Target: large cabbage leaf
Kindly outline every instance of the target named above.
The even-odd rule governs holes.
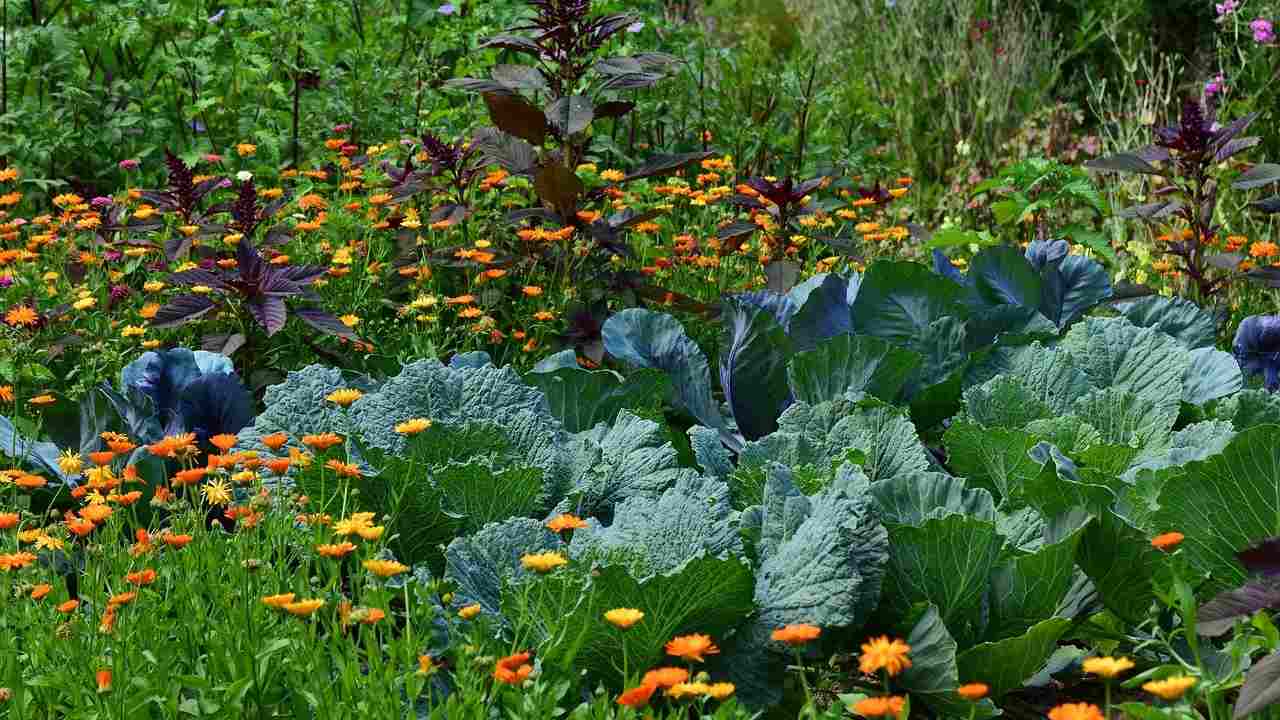
[[[575,351],[570,349],[549,356],[538,363],[525,376],[525,381],[542,391],[548,402],[551,413],[560,420],[566,430],[572,432],[588,431],[601,422],[612,423],[620,410],[652,407],[665,400],[670,384],[662,372],[652,369],[639,369],[625,377],[611,370],[588,370],[578,364]]]
[[[796,400],[810,404],[841,398],[857,399],[865,393],[888,402],[896,401],[923,359],[918,353],[894,346],[878,338],[870,336],[844,334],[822,341],[814,349],[797,353],[791,359],[787,369],[789,383]]]
[[[446,551],[446,569],[444,578],[456,586],[453,601],[454,607],[464,607],[474,603],[479,604],[483,612],[496,616],[500,615],[503,588],[528,578],[530,573],[522,567],[520,560],[523,555],[555,550],[561,547],[561,540],[535,519],[519,518],[488,525],[472,535],[457,538],[450,542]]]
[[[740,433],[748,440],[755,440],[777,429],[778,417],[790,402],[791,393],[787,383],[787,363],[792,354],[792,346],[783,325],[768,310],[757,307],[739,297],[730,296],[723,301],[724,333],[719,369],[721,386]]]

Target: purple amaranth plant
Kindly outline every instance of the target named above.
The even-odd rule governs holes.
[[[203,292],[177,296],[158,310],[151,324],[155,327],[176,327],[215,313],[236,314],[242,307],[270,337],[284,328],[288,315],[287,300],[319,301],[319,297],[309,287],[327,271],[323,266],[272,265],[265,260],[247,235],[236,244],[236,267],[224,269],[215,265],[213,269],[199,268],[171,274],[168,279],[173,285],[206,288]],[[355,334],[335,316],[321,309],[307,307],[294,309],[294,314],[309,325],[323,332],[355,340]]]

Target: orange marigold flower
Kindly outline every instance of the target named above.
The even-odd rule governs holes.
[[[97,683],[98,693],[104,693],[110,691],[112,686],[112,671],[109,669],[101,669],[96,672],[95,677]]]
[[[774,630],[771,636],[773,640],[785,643],[792,646],[799,646],[817,639],[821,633],[821,629],[816,626],[805,624],[792,624]]]
[[[48,595],[52,590],[52,585],[45,583],[34,586],[30,593],[30,598],[37,601],[42,599]]]
[[[39,406],[48,405],[53,403],[56,401],[53,395],[47,393],[34,396],[28,400],[28,404]]]
[[[348,463],[344,463],[336,459],[331,459],[326,462],[325,467],[329,468],[342,477],[356,478],[362,477],[360,471],[356,465]]]
[[[898,638],[891,640],[886,636],[881,636],[861,645],[862,653],[859,662],[860,670],[865,674],[871,674],[883,669],[892,677],[911,667],[912,664],[908,656],[911,650],[910,646]]]
[[[39,321],[39,316],[32,307],[24,305],[20,305],[12,308],[5,314],[5,322],[9,325],[14,327],[27,326],[35,326]]]
[[[28,552],[19,552],[14,554],[0,555],[0,570],[20,570],[36,562],[37,556]]]
[[[288,470],[292,463],[291,458],[273,458],[264,462],[267,468],[277,475],[284,475]]]
[[[514,685],[522,682],[529,677],[533,670],[532,666],[527,663],[531,656],[530,652],[522,652],[499,659],[496,663],[493,675],[496,680],[503,683]]]
[[[284,610],[296,616],[309,616],[324,606],[325,601],[320,599],[311,599],[287,603],[282,606]]]
[[[88,535],[94,530],[96,526],[92,521],[82,518],[74,518],[66,520],[65,524],[69,531],[80,538]]]
[[[565,513],[554,517],[545,523],[546,527],[552,531],[558,533],[570,530],[585,528],[589,525],[580,518],[574,515]]]
[[[174,485],[185,486],[193,485],[201,481],[210,470],[206,467],[199,467],[180,471],[177,472],[171,481]]]
[[[667,667],[661,667],[646,672],[641,681],[643,685],[654,685],[658,687],[667,688],[685,682],[689,679],[689,673],[685,668]]]
[[[905,702],[903,697],[898,696],[864,698],[849,708],[854,713],[868,718],[889,716],[896,717],[902,714]]]
[[[963,699],[975,702],[984,698],[989,694],[989,686],[983,683],[967,683],[957,688],[957,692]]]
[[[1049,711],[1048,716],[1051,720],[1104,720],[1104,717],[1098,707],[1092,704],[1084,703],[1068,703],[1059,705]]]
[[[1182,543],[1186,536],[1179,532],[1169,532],[1157,536],[1151,540],[1151,545],[1155,548],[1166,552],[1172,550]]]
[[[617,704],[624,706],[635,708],[641,708],[647,705],[658,686],[653,684],[643,684],[637,687],[632,688],[622,693],[617,700]]]
[[[238,438],[235,434],[223,433],[212,436],[209,439],[210,444],[224,452],[230,451],[238,442]]]
[[[343,442],[343,438],[338,434],[330,432],[319,434],[313,434],[305,435],[302,439],[302,443],[318,451],[322,451],[339,444]]]
[[[64,602],[56,607],[60,613],[68,614],[76,610],[79,605],[79,601],[73,599]]]
[[[6,530],[14,528],[18,525],[20,518],[19,513],[0,513],[0,530]]]
[[[109,599],[108,604],[109,607],[127,605],[137,598],[137,592],[131,591],[114,595]]]
[[[340,558],[344,557],[357,549],[355,545],[349,542],[344,542],[337,544],[321,544],[316,546],[317,552],[323,557],[336,558]]]
[[[192,536],[185,534],[164,534],[161,539],[164,543],[169,546],[180,550],[192,541]]]
[[[131,584],[138,586],[147,586],[152,584],[156,580],[157,574],[154,569],[147,568],[136,572],[131,572],[126,575],[126,580]]]
[[[109,451],[102,451],[92,452],[87,455],[90,461],[99,466],[109,464],[115,456],[115,452],[107,450]]]
[[[282,608],[286,605],[293,602],[295,598],[295,593],[285,593],[281,594],[268,596],[262,598],[262,603],[270,607],[277,608]]]
[[[21,476],[14,480],[14,484],[20,489],[31,490],[39,489],[47,485],[47,479],[37,475],[27,474]]]
[[[693,662],[704,662],[704,655],[713,655],[721,653],[719,649],[708,635],[694,634],[679,636],[674,638],[665,645],[666,654]]]
[[[288,442],[288,436],[282,432],[277,432],[262,437],[261,442],[273,451],[277,451]]]

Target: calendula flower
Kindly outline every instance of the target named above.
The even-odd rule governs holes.
[[[112,671],[109,669],[101,669],[96,672],[97,689],[99,693],[109,692],[112,687]]]
[[[137,598],[137,592],[130,591],[128,592],[117,594],[111,597],[108,602],[108,607],[117,607],[129,604]]]
[[[295,593],[285,593],[281,594],[268,596],[262,598],[262,603],[270,607],[280,609],[294,601],[295,597]]]
[[[215,435],[209,438],[210,444],[224,452],[230,451],[238,442],[238,437],[233,434],[224,433]]]
[[[325,605],[325,601],[320,599],[311,599],[287,603],[281,606],[286,611],[296,616],[308,616],[314,613]]]
[[[230,504],[233,498],[233,494],[230,486],[220,479],[215,481],[207,483],[201,488],[201,492],[207,502],[213,505],[225,505]]]
[[[11,529],[17,526],[20,520],[20,515],[17,513],[0,513],[0,530],[6,530]]]
[[[527,554],[521,557],[521,564],[527,570],[534,571],[540,573],[545,573],[568,563],[562,554],[554,552],[544,552],[534,554]]]
[[[318,451],[322,451],[344,442],[342,437],[331,432],[305,435],[302,439],[302,443]]]
[[[65,614],[69,614],[77,609],[79,605],[79,601],[74,599],[63,602],[55,608],[61,613]]]
[[[5,322],[9,325],[13,327],[33,326],[39,323],[39,316],[32,307],[24,305],[18,305],[7,311],[5,315]]]
[[[704,662],[704,656],[719,654],[720,650],[706,634],[693,634],[675,637],[665,645],[666,654],[692,662]]]
[[[394,429],[396,433],[407,436],[415,435],[429,429],[432,425],[432,421],[424,418],[414,418],[395,425]]]
[[[180,549],[184,547],[192,541],[193,537],[187,534],[165,534],[161,536],[161,540],[168,546],[176,549]]]
[[[155,570],[149,568],[144,570],[128,573],[126,576],[126,581],[133,585],[142,586],[150,585],[155,581],[157,574]]]
[[[52,394],[45,393],[33,397],[28,400],[28,404],[38,406],[48,405],[57,401]]]
[[[381,559],[370,559],[364,561],[363,566],[371,572],[382,578],[386,578],[407,572],[410,568],[408,566],[393,560]]]
[[[288,436],[282,432],[276,432],[259,438],[263,444],[273,451],[277,451],[288,442]]]
[[[791,624],[774,630],[771,636],[773,640],[785,643],[792,646],[800,646],[818,638],[822,630],[816,626],[805,624]]]
[[[627,690],[620,695],[617,700],[618,705],[635,708],[641,708],[647,705],[658,686],[653,684],[642,684],[640,686]]]
[[[1171,702],[1180,699],[1192,687],[1197,683],[1197,678],[1186,676],[1174,676],[1160,680],[1148,682],[1142,685],[1143,690],[1164,700]]]
[[[385,526],[374,526],[370,527],[357,528],[356,533],[364,540],[372,542],[380,539],[385,531]]]
[[[1185,538],[1184,534],[1177,532],[1169,532],[1157,536],[1151,540],[1152,547],[1162,551],[1170,551],[1176,548]]]
[[[352,388],[337,389],[326,396],[326,400],[342,407],[348,407],[364,395],[360,390]]]
[[[695,682],[691,683],[680,683],[672,686],[666,690],[666,695],[677,700],[692,697],[699,697],[707,695],[710,689],[708,684],[700,682]]]
[[[988,695],[989,691],[988,685],[981,683],[967,683],[957,688],[957,694],[964,699],[973,702],[983,699]]]
[[[46,583],[42,583],[33,587],[29,596],[33,601],[39,601],[48,595],[52,590],[52,586]]]
[[[871,674],[884,669],[890,677],[895,676],[913,665],[908,656],[912,648],[900,639],[891,640],[886,636],[881,636],[861,645],[862,653],[859,662],[861,672],[865,674]]]
[[[496,662],[493,677],[499,682],[514,685],[522,682],[529,677],[533,670],[532,666],[528,664],[531,654],[527,652],[521,652],[500,659]]]
[[[580,518],[571,514],[566,513],[554,517],[546,522],[545,526],[553,532],[559,533],[571,530],[584,528],[588,526],[586,522]]]
[[[349,463],[344,463],[336,459],[330,459],[325,463],[325,467],[333,471],[340,476],[352,478],[361,478],[361,473],[357,465]]]
[[[344,557],[357,549],[355,545],[349,542],[344,542],[337,544],[323,544],[315,546],[317,551],[322,557],[336,558],[340,558]]]
[[[426,676],[434,672],[437,668],[437,667],[430,655],[419,655],[418,660],[419,668],[418,666],[417,674],[421,676]]]
[[[1086,703],[1068,703],[1059,705],[1049,711],[1048,716],[1051,720],[1106,720],[1097,706]]]
[[[623,629],[628,629],[644,618],[644,612],[634,608],[615,608],[604,613],[605,620],[616,627]]]
[[[1118,658],[1108,656],[1104,657],[1093,657],[1083,660],[1082,667],[1085,673],[1096,675],[1108,679],[1113,679],[1124,672],[1133,668],[1134,664],[1130,659],[1122,657]]]
[[[856,703],[849,708],[853,713],[867,718],[888,716],[895,717],[901,715],[905,702],[903,697],[896,696],[866,698]]]
[[[707,688],[706,695],[716,700],[724,700],[733,695],[736,690],[736,686],[732,683],[727,682],[711,683]]]
[[[681,683],[686,682],[689,678],[689,673],[685,668],[667,667],[661,667],[646,672],[642,679],[642,685],[651,685],[662,688],[668,688]]]
[[[480,614],[481,610],[481,606],[478,604],[473,604],[461,608],[458,612],[458,616],[464,620],[472,620]]]

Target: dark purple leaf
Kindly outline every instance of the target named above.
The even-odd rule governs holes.
[[[510,92],[510,88],[503,84],[494,80],[464,77],[451,79],[444,83],[444,87],[461,89],[470,92],[480,93],[499,92]]]
[[[1268,185],[1280,181],[1280,164],[1261,163],[1251,167],[1248,171],[1244,172],[1231,186],[1236,189],[1251,189]]]
[[[1182,209],[1183,203],[1176,201],[1164,201],[1138,205],[1125,208],[1120,211],[1119,216],[1127,218],[1137,218],[1148,220],[1166,217]]]
[[[535,149],[527,142],[519,138],[502,132],[495,128],[484,128],[476,133],[474,140],[486,164],[497,164],[515,175],[528,175],[535,166],[537,158]]]
[[[661,215],[663,211],[655,209],[646,211],[642,213],[637,213],[633,209],[629,208],[611,216],[607,220],[607,224],[612,228],[618,229],[630,227],[640,223],[649,221]]]
[[[208,298],[198,295],[184,295],[175,297],[168,303],[159,309],[151,321],[150,326],[160,328],[175,327],[197,319],[201,317],[217,307],[215,303]]]
[[[311,265],[285,265],[283,266],[272,266],[275,272],[292,282],[299,287],[304,287],[312,283],[327,272],[327,268],[323,266]]]
[[[506,49],[538,56],[542,55],[542,48],[535,42],[527,38],[510,34],[500,34],[491,37],[480,43],[479,47],[484,48],[488,47]]]
[[[207,335],[202,340],[201,346],[203,350],[218,353],[228,357],[232,356],[236,351],[246,343],[246,337],[240,333],[220,333]]]
[[[449,203],[441,206],[434,209],[429,217],[432,224],[443,222],[446,227],[450,227],[459,223],[467,217],[468,211],[467,207],[463,205]]]
[[[287,317],[287,309],[283,298],[271,295],[265,295],[247,301],[246,305],[259,324],[266,330],[268,337],[272,336],[284,327]]]
[[[763,268],[768,282],[768,288],[775,293],[786,293],[795,285],[799,278],[801,270],[796,264],[786,260],[777,260],[769,263]]]
[[[1237,138],[1229,141],[1221,146],[1215,154],[1215,162],[1222,162],[1243,151],[1258,145],[1261,141],[1261,137],[1253,137]]]
[[[1251,204],[1251,206],[1267,213],[1280,213],[1280,194]]]
[[[495,126],[504,132],[527,141],[536,146],[542,145],[548,132],[547,119],[543,112],[518,95],[490,92],[485,92],[483,96],[489,111],[490,117]]]
[[[760,228],[756,224],[748,222],[736,222],[721,228],[717,232],[717,238],[722,241],[732,240],[750,235]]]
[[[231,289],[219,274],[206,270],[198,268],[170,274],[168,280],[175,285],[188,286],[202,285],[223,290]]]
[[[192,238],[180,233],[168,238],[165,242],[165,251],[167,256],[171,261],[176,260],[186,255],[190,249],[192,242]]]
[[[652,87],[662,80],[664,76],[653,73],[629,73],[613,76],[600,85],[600,91],[612,90],[641,89]]]
[[[1206,263],[1213,267],[1228,271],[1233,272],[1238,270],[1241,262],[1245,259],[1243,254],[1237,253],[1216,253],[1214,254],[1205,256]]]
[[[1241,133],[1258,117],[1259,113],[1254,112],[1239,118],[1216,131],[1213,136],[1212,147],[1219,152],[1226,145],[1234,139]]]
[[[1085,163],[1085,167],[1094,170],[1105,172],[1132,172],[1155,175],[1160,175],[1161,171],[1139,156],[1131,153],[1118,153],[1118,154],[1092,160]]]
[[[625,14],[615,14],[602,17],[593,22],[588,32],[595,46],[598,47],[614,35],[630,26],[636,19],[635,15]]]
[[[1244,718],[1273,704],[1280,699],[1280,652],[1274,652],[1257,663],[1248,671],[1236,702],[1233,717],[1237,720]]]
[[[534,188],[539,198],[555,210],[563,217],[571,217],[575,214],[578,200],[585,191],[585,187],[575,173],[558,162],[552,162],[538,169],[534,178]]]
[[[356,333],[333,315],[325,311],[311,308],[295,309],[293,314],[307,324],[320,331],[352,340],[358,339]]]
[[[630,57],[612,57],[597,61],[593,67],[598,72],[609,77],[644,73],[645,67],[637,60]]]
[[[580,95],[574,95],[559,98],[547,108],[545,113],[547,121],[563,136],[573,135],[585,131],[591,124],[593,117],[593,110],[590,98]]]
[[[1248,548],[1237,553],[1237,559],[1251,573],[1270,575],[1280,575],[1280,537],[1274,537],[1259,542]]]
[[[692,153],[661,155],[653,156],[638,168],[626,176],[625,181],[654,177],[673,173],[689,165],[698,163],[714,154],[710,152],[696,152]]]
[[[491,72],[493,79],[507,87],[516,90],[526,90],[537,91],[547,88],[547,82],[543,75],[537,68],[523,65],[499,64],[494,67]]]
[[[1233,628],[1237,620],[1250,618],[1257,611],[1280,607],[1280,584],[1271,579],[1250,582],[1242,587],[1222,592],[1199,609],[1197,631],[1202,636],[1214,637],[1221,636]]]
[[[635,103],[631,101],[609,101],[597,105],[594,111],[595,118],[618,118],[624,116],[635,108]]]

